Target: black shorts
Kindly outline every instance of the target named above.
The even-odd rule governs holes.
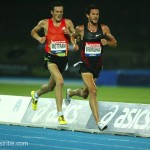
[[[98,68],[93,68],[87,67],[85,63],[80,63],[80,68],[79,72],[80,74],[83,73],[88,73],[88,72],[93,74],[94,80],[96,77],[97,79],[99,75],[102,68],[102,66]]]
[[[61,57],[57,56],[47,53],[45,53],[44,60],[44,66],[47,70],[48,68],[47,67],[47,63],[50,62],[51,63],[55,63],[58,67],[60,72],[63,73],[66,69],[67,71],[68,63],[68,57],[67,56]]]

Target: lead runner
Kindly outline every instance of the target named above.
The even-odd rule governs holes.
[[[62,18],[63,16],[63,4],[59,2],[54,2],[51,8],[51,12],[52,18],[48,19],[44,19],[40,21],[39,22],[32,30],[31,33],[32,37],[38,41],[40,43],[44,43],[45,41],[45,51],[44,64],[45,68],[49,70],[50,76],[48,83],[42,86],[39,90],[33,91],[31,91],[32,103],[32,109],[35,110],[37,109],[38,99],[41,95],[45,94],[45,93],[53,91],[55,87],[55,95],[58,114],[58,120],[59,124],[63,125],[67,124],[67,122],[64,117],[62,109],[63,96],[62,95],[63,88],[64,82],[62,74],[65,70],[67,66],[68,60],[68,56],[67,58],[69,45],[69,41],[70,39],[73,45],[74,49],[74,50],[78,50],[78,46],[75,43],[74,39],[70,36],[75,30],[74,31],[74,26],[71,20]],[[43,29],[44,31],[44,36],[41,37],[38,32]]]
[[[88,20],[88,23],[76,27],[75,33],[72,35],[76,38],[81,37],[82,46],[81,55],[81,61],[74,65],[80,64],[80,68],[79,72],[80,72],[85,85],[85,86],[86,87],[73,90],[72,90],[68,88],[66,93],[66,97],[65,102],[68,106],[71,100],[71,97],[75,96],[79,96],[85,99],[89,96],[89,101],[92,112],[99,130],[104,130],[107,126],[107,125],[100,121],[98,106],[97,99],[97,90],[95,82],[102,68],[102,59],[103,47],[106,46],[115,47],[117,46],[117,42],[115,38],[111,35],[110,30],[106,25],[98,23],[100,14],[99,9],[96,5],[92,4],[93,5],[89,5],[86,9],[86,16]]]

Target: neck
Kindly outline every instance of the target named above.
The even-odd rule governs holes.
[[[98,25],[90,22],[88,24],[88,29],[92,32],[96,32],[97,30]]]
[[[89,22],[88,25],[90,26],[97,27],[99,25],[96,23]]]
[[[61,21],[62,20],[57,20],[53,18],[52,19],[53,23],[56,24],[60,23]]]

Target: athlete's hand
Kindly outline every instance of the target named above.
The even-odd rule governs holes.
[[[101,39],[101,42],[103,46],[108,45],[108,41],[105,39]]]
[[[79,47],[76,43],[75,45],[74,43],[73,48],[75,51],[79,50]]]
[[[46,38],[47,37],[40,37],[36,40],[40,41],[38,42],[41,43],[41,44],[45,42]]]

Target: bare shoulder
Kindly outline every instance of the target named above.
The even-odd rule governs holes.
[[[101,27],[103,31],[109,31],[110,30],[108,26],[104,24],[101,24]]]
[[[42,26],[47,24],[48,23],[48,19],[42,19],[44,20],[40,20],[38,24]]]
[[[65,19],[66,24],[72,24],[72,21],[69,19]]]
[[[76,31],[82,32],[84,29],[84,25],[79,25],[76,27]]]

